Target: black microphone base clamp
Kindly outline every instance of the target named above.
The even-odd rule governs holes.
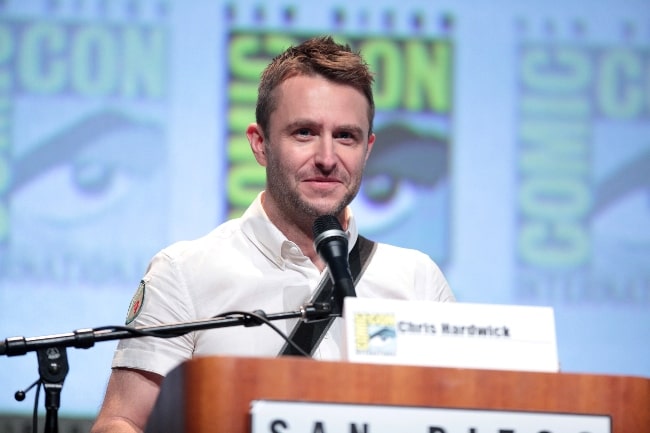
[[[305,304],[300,306],[301,317],[304,322],[315,322],[328,319],[333,316],[331,303],[317,302]]]

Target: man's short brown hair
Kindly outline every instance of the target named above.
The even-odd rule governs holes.
[[[372,89],[373,75],[365,61],[358,52],[354,52],[349,45],[336,43],[331,36],[322,36],[309,39],[298,45],[290,47],[282,53],[274,58],[262,73],[258,91],[258,98],[256,108],[256,121],[261,128],[265,136],[268,136],[269,119],[271,114],[276,109],[276,96],[273,91],[283,82],[289,78],[299,75],[319,75],[338,84],[348,85],[360,91],[367,99],[369,106],[368,114],[369,124],[369,134],[372,133],[375,109]]]

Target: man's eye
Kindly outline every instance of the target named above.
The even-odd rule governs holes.
[[[338,134],[337,133],[337,138],[347,143],[355,142],[357,140],[355,134],[350,132],[342,132]]]
[[[299,129],[296,131],[296,135],[304,136],[308,136],[311,135],[311,130],[304,128],[303,129]]]

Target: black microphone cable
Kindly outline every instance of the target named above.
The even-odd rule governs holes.
[[[264,324],[268,326],[275,332],[285,341],[306,357],[311,357],[305,352],[282,331],[269,320],[267,320],[266,313],[260,310],[249,312],[234,310],[215,315],[210,319],[231,319],[242,320],[245,327],[258,326]],[[93,328],[93,332],[98,331],[124,331],[137,336],[144,336],[160,338],[174,338],[192,332],[192,330],[182,330],[174,331],[166,330],[164,331],[150,330],[117,325],[115,326],[106,326]]]

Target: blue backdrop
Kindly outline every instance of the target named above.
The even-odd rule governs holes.
[[[554,306],[560,358],[563,371],[650,376],[650,1],[535,1],[499,0],[451,1],[381,0],[350,2],[251,1],[7,0],[0,3],[0,337],[44,335],[124,322],[128,305],[152,254],[173,241],[198,237],[226,219],[238,215],[263,186],[264,173],[251,156],[243,129],[253,120],[257,81],[261,68],[281,49],[311,35],[329,33],[361,50],[376,71],[377,141],[360,195],[353,205],[364,234],[370,238],[424,250],[442,266],[459,301]],[[63,393],[61,413],[93,416],[101,403],[115,343],[107,341],[87,350],[69,350],[70,370]],[[37,378],[36,356],[0,358],[0,413],[29,413],[32,404],[15,402],[12,394]]]

